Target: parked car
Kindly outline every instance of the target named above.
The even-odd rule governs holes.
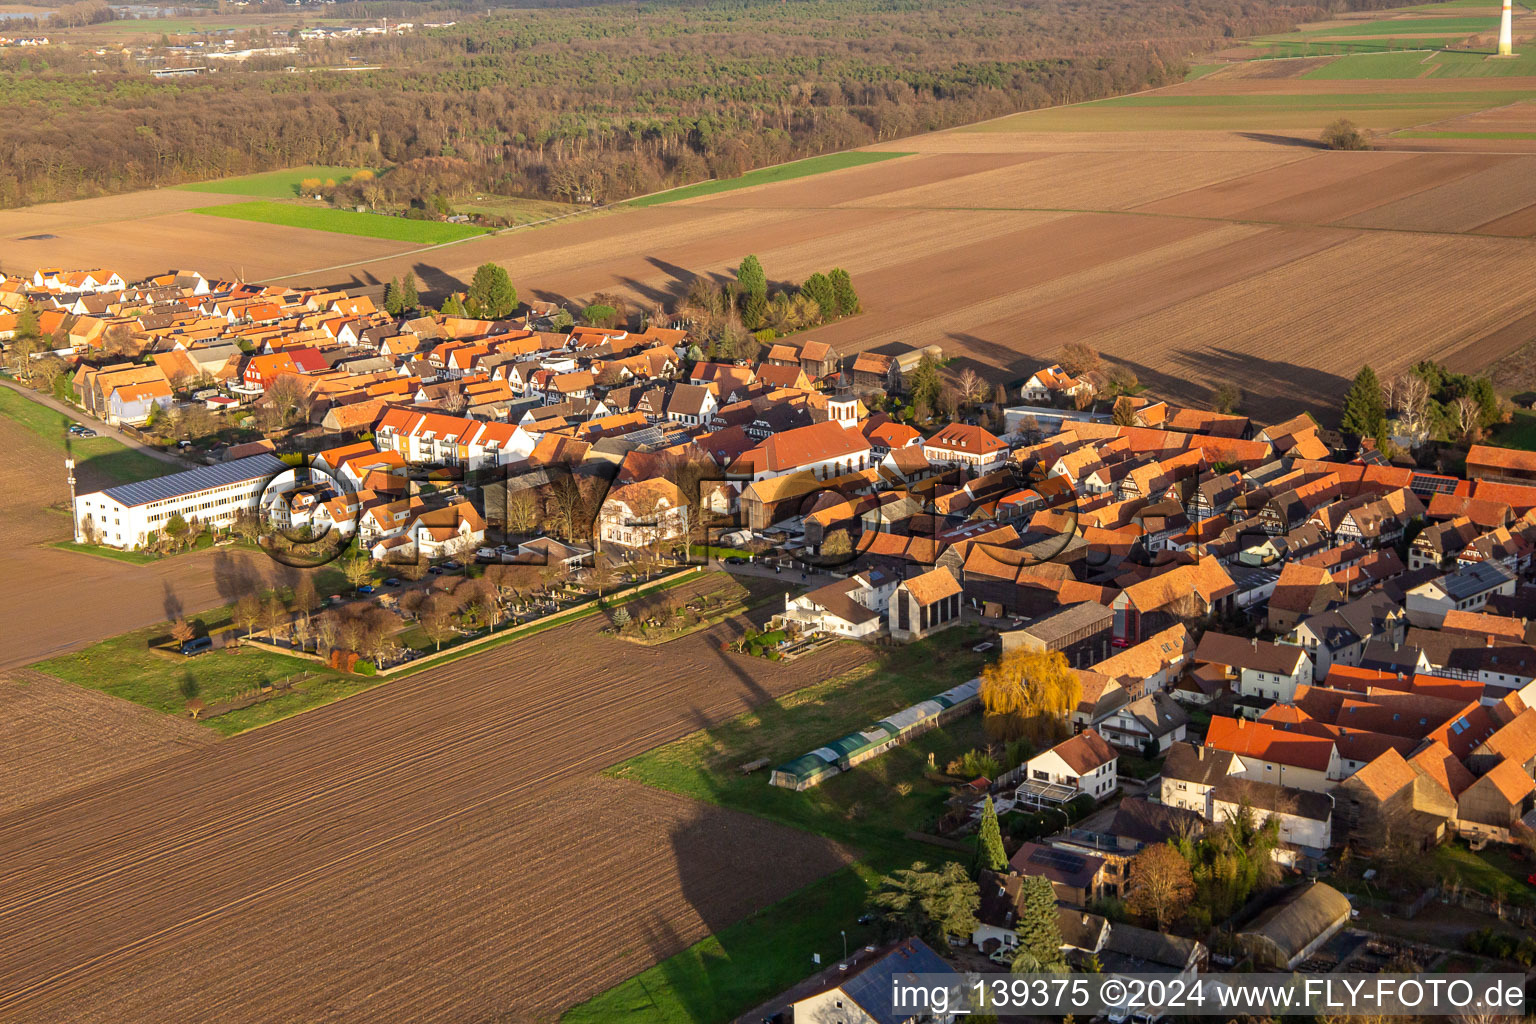
[[[445,570],[443,566],[439,565],[433,565],[428,567],[428,572],[433,575],[441,575]]]
[[[399,578],[392,577],[384,580],[384,585],[387,587],[397,587],[401,586],[402,582]]]
[[[191,638],[180,645],[180,653],[184,656],[194,656],[211,649],[213,645],[213,640],[211,636],[204,636]]]
[[[85,438],[97,437],[97,432],[90,428],[83,427],[78,431],[78,436]]]
[[[363,584],[356,589],[359,594],[370,594],[375,593],[377,589],[374,585],[368,584]]]
[[[449,560],[441,564],[445,570],[454,571],[462,569],[464,565],[456,560]]]
[[[74,423],[68,429],[68,433],[73,434],[78,434],[85,429],[82,424]]]
[[[739,556],[730,556],[725,559],[725,563],[729,565],[741,565],[746,564],[747,560]]]
[[[193,447],[193,442],[185,439],[177,442],[177,447],[184,451]]]

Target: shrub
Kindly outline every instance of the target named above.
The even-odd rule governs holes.
[[[1094,811],[1095,803],[1093,798],[1085,793],[1074,798],[1065,805],[1065,816],[1071,824],[1081,820]]]
[[[359,660],[353,667],[353,671],[357,674],[365,676],[372,676],[376,674],[377,668],[375,664],[369,661]]]
[[[1354,151],[1371,149],[1370,138],[1348,119],[1340,118],[1330,123],[1322,132],[1321,141],[1328,148],[1336,150],[1347,150]]]
[[[1000,767],[996,759],[985,751],[974,749],[965,753],[959,760],[958,766],[960,770],[959,774],[969,778],[975,778],[981,776],[988,778],[994,778],[999,772]]]

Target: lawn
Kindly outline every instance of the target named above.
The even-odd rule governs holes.
[[[92,438],[75,438],[67,433],[67,428],[77,421],[59,412],[31,400],[7,387],[0,387],[0,413],[57,448],[61,456],[68,450],[77,461],[77,475],[83,485],[101,483],[109,486],[176,472],[175,467],[141,451],[126,446],[114,439],[103,436]]]
[[[886,868],[869,862],[848,867],[737,923],[590,1000],[567,1010],[561,1017],[562,1024],[684,1024],[728,1020],[778,994],[817,970],[811,954],[820,954],[824,966],[842,956],[844,930],[850,951],[877,939],[873,928],[856,923]]]
[[[198,208],[191,212],[214,216],[425,245],[434,245],[457,241],[485,234],[486,229],[470,225],[408,219],[325,207],[273,201],[253,201],[221,206]]]
[[[1480,852],[1474,852],[1462,842],[1458,841],[1438,847],[1434,853],[1435,869],[1441,878],[1456,878],[1465,887],[1504,901],[1524,905],[1536,904],[1536,890],[1524,879],[1531,871],[1532,865],[1516,862],[1505,853],[1491,847]]]
[[[1439,79],[1524,76],[1536,74],[1536,53],[1524,54],[1511,58],[1495,58],[1481,52],[1406,50],[1390,52],[1352,54],[1310,71],[1300,77],[1315,80],[1381,80],[1429,77]]]
[[[1510,448],[1530,450],[1536,450],[1536,412],[1516,409],[1510,423],[1497,425],[1488,440],[1489,444]]]
[[[473,201],[452,203],[455,212],[506,219],[511,225],[516,226],[545,221],[591,210],[591,208],[551,201],[499,196],[485,196]]]
[[[209,705],[232,699],[261,685],[309,671],[328,674],[319,664],[252,648],[240,648],[238,655],[219,649],[190,658],[160,653],[152,647],[170,641],[167,627],[164,623],[105,640],[79,651],[37,663],[34,668],[59,678],[173,715],[183,714],[186,701],[195,695]],[[203,630],[218,630],[228,624],[228,610],[221,609],[188,618],[202,624]],[[238,732],[247,726],[224,721],[237,713],[209,720],[221,732]],[[302,695],[296,695],[267,702],[284,703]]]
[[[1485,17],[1416,17],[1375,19],[1298,33],[1304,38],[1343,38],[1364,36],[1383,37],[1424,34],[1465,36],[1498,31],[1498,16]]]
[[[1316,80],[1350,80],[1405,79],[1421,77],[1433,68],[1433,51],[1411,50],[1348,55],[1306,72],[1300,78]]]
[[[309,165],[287,169],[186,184],[177,187],[182,190],[209,193],[251,196],[265,198],[292,198],[298,195],[300,182],[307,178],[333,179],[339,182],[349,178],[362,168],[324,165]]]
[[[779,764],[977,674],[985,658],[969,650],[980,634],[974,629],[959,629],[887,654],[879,662],[800,690],[710,730],[703,730],[625,761],[606,773],[803,828],[861,849],[865,859],[720,932],[562,1015],[562,1024],[592,1024],[614,1020],[650,1024],[730,1020],[815,972],[811,954],[820,953],[824,965],[842,955],[842,932],[846,930],[849,950],[876,939],[872,928],[856,924],[881,876],[920,859],[936,864],[954,855],[904,839],[906,830],[926,830],[943,810],[952,785],[938,774],[950,759],[984,742],[980,715],[963,716],[800,794],[768,785],[766,769],[743,776],[738,766],[761,757]]]
[[[807,176],[874,163],[911,154],[902,152],[877,152],[855,151],[829,154],[750,171],[736,178],[710,180],[631,200],[626,205],[640,207],[653,206],[760,185],[790,180]]]

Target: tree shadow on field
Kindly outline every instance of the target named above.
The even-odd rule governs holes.
[[[418,293],[422,300],[440,306],[452,293],[465,291],[468,287],[466,283],[446,272],[436,265],[418,261],[410,267],[418,285]]]
[[[1328,147],[1318,140],[1272,133],[1256,132],[1237,132],[1239,137],[1253,141],[1281,146],[1305,148],[1327,151]]]
[[[1310,412],[1326,425],[1337,421],[1337,407],[1348,386],[1349,379],[1314,367],[1211,346],[1204,349],[1185,349],[1176,353],[1173,360],[1188,371],[1186,376],[1156,370],[1128,358],[1107,352],[1105,358],[1130,368],[1143,386],[1156,397],[1201,408],[1211,408],[1217,387],[1230,382],[1244,393],[1240,411],[1260,422],[1278,422],[1303,412]]]
[[[266,586],[264,577],[252,558],[239,557],[227,550],[220,550],[214,556],[212,572],[218,594],[225,603],[232,604],[245,594],[257,594]]]
[[[1053,356],[1037,355],[1022,351],[1018,347],[986,340],[970,333],[948,332],[946,338],[962,347],[966,353],[957,356],[947,369],[957,373],[968,365],[990,382],[1011,382],[1017,379],[1026,379],[1036,370],[1052,361]],[[950,350],[946,347],[946,355],[951,355]]]
[[[628,276],[619,278],[623,285],[629,289],[631,293],[651,303],[671,306],[675,306],[685,298],[687,287],[674,279],[663,287],[643,282]]]

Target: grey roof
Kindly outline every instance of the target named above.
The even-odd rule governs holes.
[[[1313,941],[1341,921],[1348,920],[1351,905],[1343,894],[1319,881],[1293,888],[1277,903],[1258,915],[1239,935],[1240,939],[1277,953],[1279,962],[1286,965]]]
[[[1198,836],[1204,832],[1206,823],[1202,816],[1194,811],[1160,803],[1154,804],[1142,798],[1129,797],[1122,800],[1116,809],[1109,831],[1112,835],[1146,844],[1156,844],[1185,835]]]
[[[1515,579],[1515,575],[1502,565],[1496,562],[1485,561],[1470,564],[1441,578],[1439,584],[1449,597],[1455,600],[1461,600],[1478,595],[1501,586]]]
[[[1126,972],[1143,971],[1155,972],[1161,969],[1182,969],[1203,945],[1195,940],[1123,924],[1112,924],[1109,937],[1099,955],[1105,970]]]
[[[1213,795],[1216,800],[1239,805],[1245,803],[1260,811],[1277,812],[1321,822],[1330,821],[1334,808],[1334,800],[1328,794],[1297,789],[1257,780],[1228,776],[1216,786]]]
[[[910,985],[910,975],[945,975],[954,977],[957,987],[962,980],[956,971],[920,939],[910,938],[841,981],[839,986],[845,994],[879,1024],[898,1024],[912,1017],[906,1010],[898,1010],[892,1004],[892,993],[896,978],[907,978]]]
[[[1189,724],[1189,716],[1171,696],[1161,691],[1155,691],[1130,703],[1122,712],[1134,718],[1152,737],[1160,738]]]
[[[291,468],[285,463],[268,453],[108,488],[101,493],[126,507],[141,506],[152,502],[173,498],[216,487],[276,476]]]
[[[1172,745],[1165,760],[1161,773],[1163,778],[1214,786],[1231,774],[1231,764],[1234,756],[1231,752],[1185,742],[1180,742]]]
[[[1047,645],[1061,640],[1083,629],[1109,629],[1113,626],[1114,614],[1111,610],[1096,602],[1086,601],[1067,606],[1039,618],[1018,630],[1019,634],[1027,635]]]
[[[1041,875],[1055,883],[1079,889],[1088,889],[1093,885],[1093,881],[1105,864],[1103,859],[1092,855],[1043,846],[1032,842],[1025,842],[1009,861],[1010,869],[1021,875]]]

